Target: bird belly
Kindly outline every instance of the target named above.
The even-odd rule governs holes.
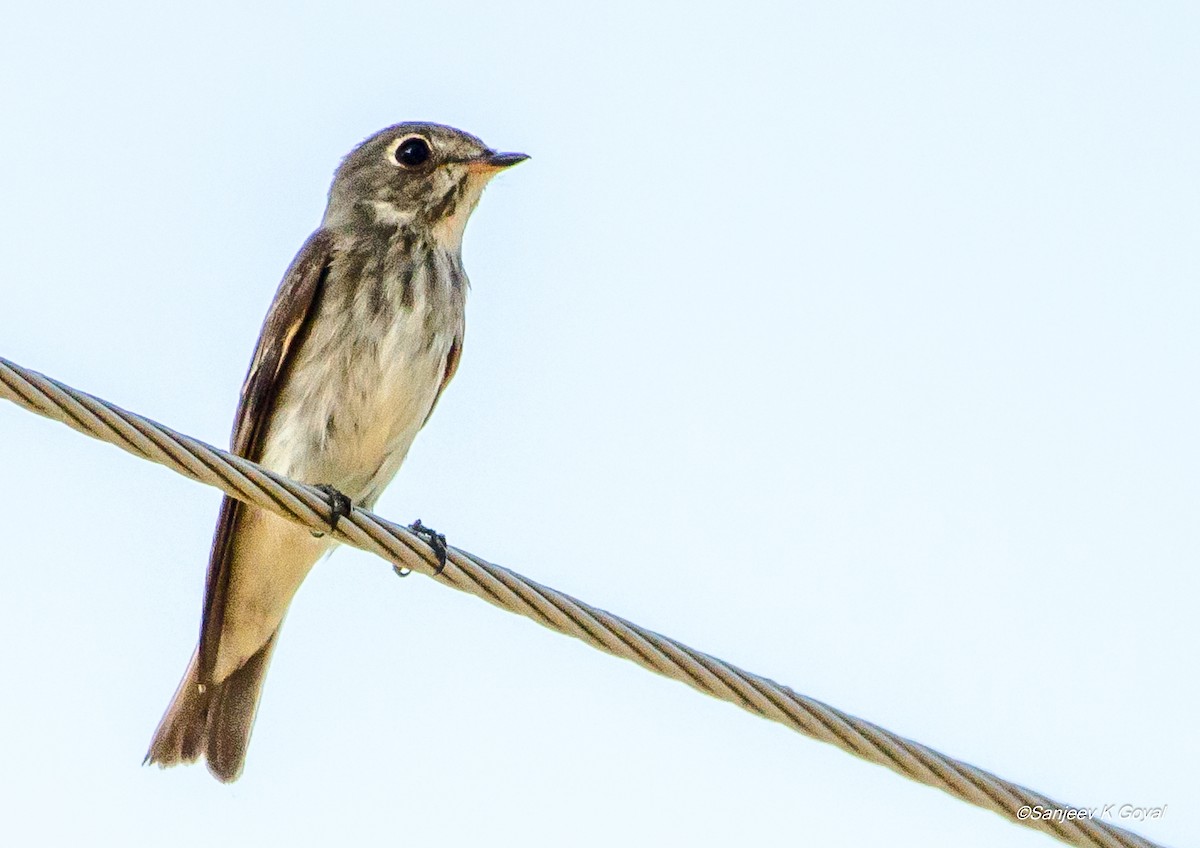
[[[428,332],[414,309],[373,339],[352,330],[330,340],[318,337],[319,325],[291,368],[286,385],[277,398],[261,455],[262,465],[305,483],[332,485],[359,506],[370,507],[396,473],[438,395],[453,337],[452,332]],[[235,536],[226,606],[214,676],[220,681],[252,656],[279,626],[296,591],[315,563],[336,544],[327,537],[314,537],[307,529],[252,507],[245,507]]]

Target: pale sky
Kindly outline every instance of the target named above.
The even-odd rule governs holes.
[[[1074,805],[1168,805],[1164,817],[1133,828],[1166,845],[1200,844],[1196,597],[1200,594],[1200,251],[1200,6],[1163,2],[605,4],[591,11],[556,3],[342,4],[26,4],[6,10],[0,38],[0,247],[6,257],[0,355],[223,447],[264,310],[292,256],[318,222],[336,163],[363,137],[398,120],[438,120],[533,158],[493,181],[468,228],[464,255],[472,286],[460,372],[376,511],[398,522],[420,517],[465,549],[1023,785]],[[162,771],[139,764],[194,646],[218,492],[0,403],[1,508],[11,537],[0,582],[1,841],[19,845],[701,845],[1050,846],[1037,834],[416,576],[400,581],[384,561],[342,548],[310,575],[282,631],[242,780],[223,787],[200,766]]]

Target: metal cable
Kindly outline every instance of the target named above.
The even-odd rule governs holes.
[[[375,553],[400,567],[410,569],[612,654],[874,763],[1072,845],[1112,848],[1155,848],[1155,844],[1131,832],[1092,817],[1066,818],[1066,811],[1076,809],[943,754],[769,680],[750,673],[458,549],[450,548],[446,568],[438,575],[436,558],[426,543],[409,530],[356,507],[341,520],[332,535],[341,542]],[[110,443],[309,528],[329,533],[327,495],[49,378],[0,358],[0,396],[85,434]],[[1064,812],[1054,818],[1021,814],[1022,808]]]

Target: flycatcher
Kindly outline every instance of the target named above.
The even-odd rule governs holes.
[[[462,349],[467,281],[460,256],[465,225],[486,184],[496,173],[528,158],[520,153],[498,153],[463,131],[431,123],[404,123],[380,131],[353,150],[336,170],[321,226],[308,238],[286,273],[266,316],[242,391],[232,434],[232,452],[296,480],[324,487],[331,494],[332,521],[348,511],[347,500],[369,509],[392,479],[458,366]],[[267,668],[289,603],[311,568],[335,543],[272,514],[226,497],[220,509],[208,569],[199,645],[151,743],[145,761],[168,766],[205,757],[211,773],[222,781],[234,781],[241,773]]]

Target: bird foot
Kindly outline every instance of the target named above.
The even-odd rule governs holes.
[[[408,529],[426,542],[434,552],[439,564],[434,575],[441,575],[447,561],[447,544],[445,535],[422,524],[421,520],[417,519]],[[401,572],[401,568],[397,566],[395,570],[403,576],[407,575]]]
[[[329,523],[331,532],[336,530],[340,518],[350,515],[353,509],[353,505],[350,498],[329,484],[321,484],[314,487],[329,496],[330,512]],[[313,531],[312,536],[321,537],[325,533]]]

